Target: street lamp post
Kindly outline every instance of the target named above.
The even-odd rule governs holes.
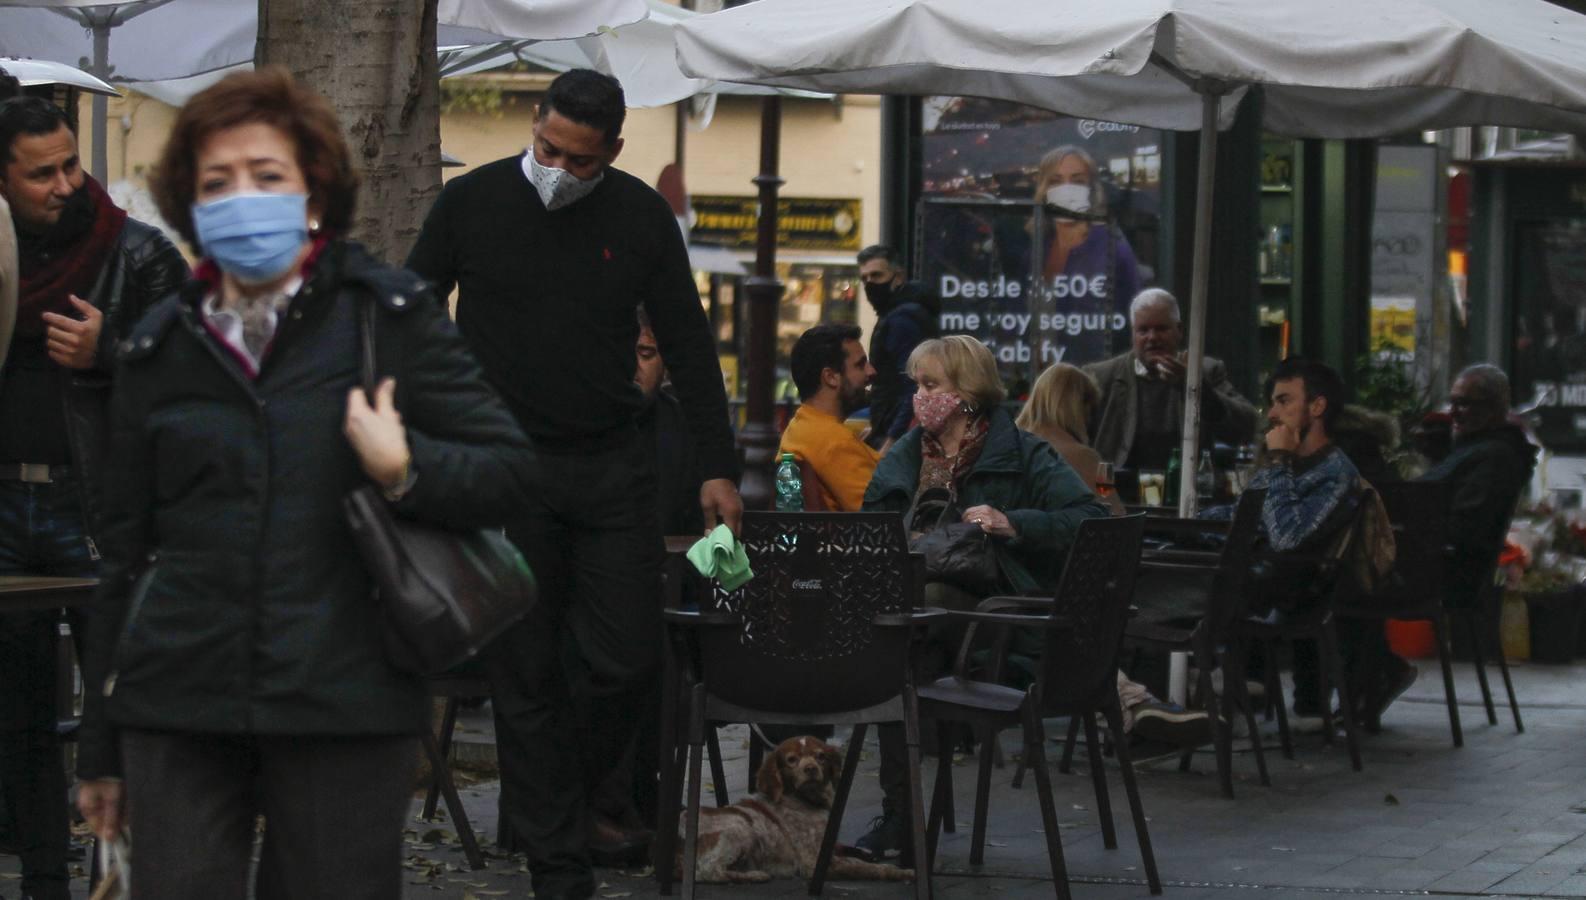
[[[755,272],[747,281],[748,305],[746,423],[738,437],[744,456],[744,473],[740,489],[746,509],[771,509],[774,492],[771,475],[779,438],[773,423],[776,339],[776,327],[783,286],[776,276],[775,262],[778,225],[778,188],[784,182],[778,173],[781,115],[779,96],[763,97],[761,115],[761,171],[753,180],[757,186],[759,208]]]

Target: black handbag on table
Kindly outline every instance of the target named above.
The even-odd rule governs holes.
[[[459,531],[400,518],[376,486],[367,484],[350,492],[343,505],[354,541],[377,591],[382,611],[383,642],[387,659],[397,669],[423,674],[441,673],[478,654],[486,645],[529,612],[536,598],[536,583],[526,561],[500,528]],[[373,300],[364,301],[361,336],[363,386],[372,404],[376,382]]]
[[[905,518],[905,529],[910,539],[910,550],[924,555],[927,582],[944,582],[981,597],[997,594],[1002,588],[1002,576],[991,537],[977,524],[963,522],[955,493],[945,488],[930,488],[918,492]]]

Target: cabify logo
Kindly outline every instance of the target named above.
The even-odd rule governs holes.
[[[1084,119],[1078,122],[1077,127],[1082,137],[1088,140],[1098,133],[1127,133],[1132,134],[1140,132],[1139,126],[1113,122]]]

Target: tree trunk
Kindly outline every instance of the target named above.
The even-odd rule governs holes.
[[[255,63],[283,65],[300,81],[326,96],[337,111],[363,178],[352,235],[379,257],[398,265],[404,260],[439,189],[439,92],[436,50],[436,0],[259,0],[259,27]]]

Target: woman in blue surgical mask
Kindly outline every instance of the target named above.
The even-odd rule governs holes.
[[[1141,286],[1137,262],[1125,235],[1108,221],[1105,191],[1097,176],[1097,165],[1088,152],[1075,145],[1063,145],[1046,154],[1038,166],[1034,199],[1045,206],[1048,234],[1042,259],[1043,283],[1051,292],[1056,312],[1089,314],[1090,318],[1068,319],[1083,324],[1083,331],[1061,335],[1058,339],[1069,348],[1063,359],[1077,363],[1095,362],[1128,345],[1127,308]],[[1102,328],[1091,327],[1103,318],[1107,320]]]
[[[102,588],[93,610],[84,665],[87,701],[78,757],[79,807],[101,837],[134,823],[139,837],[135,893],[141,897],[401,897],[401,847],[420,732],[430,724],[423,680],[389,665],[383,651],[378,600],[346,526],[342,499],[360,485],[376,484],[399,515],[455,527],[500,526],[529,500],[533,461],[526,438],[478,370],[437,297],[413,274],[388,267],[347,238],[359,179],[330,105],[277,68],[230,76],[192,98],[178,116],[153,178],[160,211],[202,257],[191,282],[152,308],[121,348],[106,469]],[[371,397],[361,388],[360,342],[371,313],[379,385]],[[258,865],[250,870],[258,814],[266,821]]]

